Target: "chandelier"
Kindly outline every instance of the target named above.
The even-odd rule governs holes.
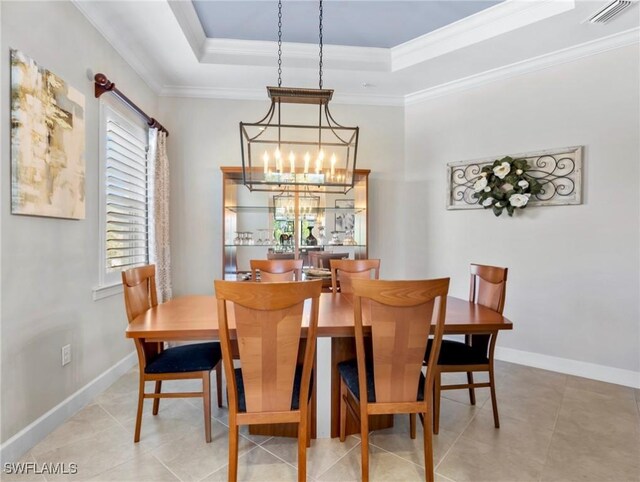
[[[333,89],[323,89],[323,32],[322,28],[323,14],[323,1],[319,0],[319,89],[282,87],[282,0],[278,0],[278,87],[266,87],[272,103],[267,113],[260,121],[252,123],[240,122],[243,183],[252,191],[276,191],[346,193],[353,187],[358,143],[359,127],[343,127],[335,121],[329,109],[329,103],[333,95]],[[283,121],[282,104],[300,104],[317,107],[317,124],[307,125]]]
[[[274,210],[274,219],[283,221],[295,219],[296,215],[296,195],[292,192],[285,192],[273,196]],[[300,217],[309,221],[316,221],[317,219],[320,203],[320,196],[314,196],[306,192],[298,195],[298,212]]]

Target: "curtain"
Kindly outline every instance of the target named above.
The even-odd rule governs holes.
[[[149,205],[149,251],[150,263],[156,265],[156,285],[159,304],[172,298],[170,242],[169,229],[169,162],[166,149],[166,133],[154,128],[149,130],[149,194],[151,198]]]

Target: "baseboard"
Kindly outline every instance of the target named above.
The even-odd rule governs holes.
[[[9,439],[0,446],[0,462],[3,467],[5,463],[18,461],[22,455],[28,451],[69,418],[88,404],[97,396],[110,386],[137,363],[137,358],[134,351],[80,389],[16,434]]]
[[[635,388],[640,388],[640,372],[595,364],[586,362],[529,352],[503,347],[496,347],[495,352],[495,358],[499,360],[572,375]]]

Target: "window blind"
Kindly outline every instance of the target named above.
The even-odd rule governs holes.
[[[119,123],[117,119],[107,118],[106,124],[106,271],[115,271],[146,264],[149,260],[149,190],[147,157],[148,139],[146,131],[124,123]]]

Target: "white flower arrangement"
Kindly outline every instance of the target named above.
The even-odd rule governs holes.
[[[528,204],[532,195],[539,194],[542,190],[541,184],[527,172],[531,169],[526,159],[513,159],[508,156],[483,167],[473,185],[474,195],[485,209],[491,208],[495,216],[500,216],[505,209],[510,217],[517,209],[524,209]]]

